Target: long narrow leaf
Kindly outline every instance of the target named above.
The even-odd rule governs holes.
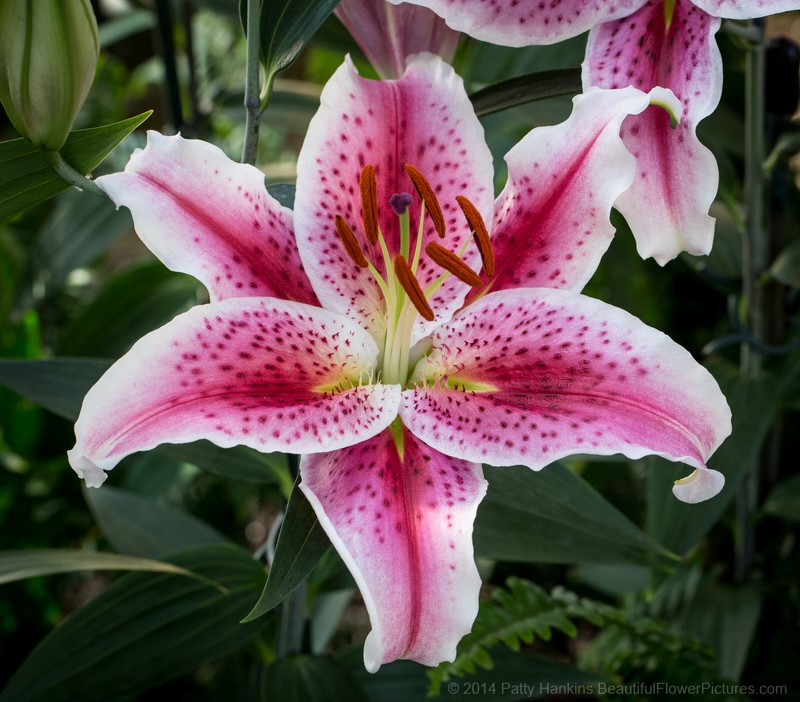
[[[485,468],[489,489],[478,511],[474,539],[476,554],[493,559],[528,562],[649,564],[654,558],[667,556],[662,547],[623,515],[582,479],[561,464],[555,463],[538,472],[523,467]]]
[[[268,579],[257,603],[243,621],[247,622],[262,616],[286,599],[310,573],[330,546],[329,539],[320,525],[312,508],[305,496],[298,488],[296,482],[289,501],[282,525]]]
[[[0,584],[26,579],[32,577],[79,571],[112,570],[151,571],[186,575],[190,575],[189,571],[170,563],[113,553],[60,549],[27,550],[0,551]]]
[[[0,143],[0,222],[6,221],[68,188],[69,184],[61,179],[49,165],[38,148],[25,139],[16,139]],[[122,121],[100,127],[71,132],[61,151],[62,156],[75,170],[87,175],[101,163],[122,140],[151,115],[150,111]]]
[[[189,578],[170,574],[134,573],[117,580],[104,592],[79,609],[42,641],[16,672],[0,697],[1,702],[105,702],[109,700],[126,699],[235,650],[258,633],[260,624],[240,625],[239,621],[263,584],[264,572],[246,550],[230,545],[213,545],[190,550],[169,559],[174,566],[190,571],[199,577]],[[208,581],[220,583],[224,588],[213,587]]]
[[[582,88],[579,68],[568,68],[540,72],[517,77],[488,86],[470,95],[470,99],[477,115],[482,116],[537,100],[565,95],[574,95],[580,93]]]
[[[105,359],[57,358],[44,360],[0,359],[0,385],[4,385],[29,400],[60,416],[70,420],[77,419],[84,396],[110,365],[112,361]],[[286,458],[283,454],[263,454],[243,446],[222,449],[206,441],[177,445],[164,445],[157,450],[175,459],[194,464],[201,468],[222,476],[249,482],[263,483],[286,482],[288,474]]]

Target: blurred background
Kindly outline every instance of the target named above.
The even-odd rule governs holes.
[[[800,592],[798,424],[800,405],[800,214],[796,172],[800,135],[796,121],[800,20],[788,15],[765,22],[766,98],[763,229],[770,266],[757,272],[766,332],[758,339],[743,321],[745,131],[745,67],[753,39],[724,25],[718,37],[726,71],[722,104],[699,128],[700,139],[716,154],[721,174],[714,250],[709,257],[684,256],[664,267],[639,258],[625,221],[615,217],[618,235],[585,292],[625,309],[684,345],[716,375],[734,411],[734,433],[710,464],[729,476],[725,491],[711,502],[689,507],[674,500],[668,486],[687,471],[654,457],[637,461],[580,457],[539,473],[487,470],[491,490],[479,513],[474,542],[484,582],[484,608],[456,663],[431,673],[412,663],[391,664],[372,677],[363,672],[360,648],[370,623],[353,582],[333,551],[326,551],[302,591],[303,645],[289,664],[280,643],[281,609],[273,610],[242,632],[231,632],[257,600],[264,582],[252,571],[231,614],[214,619],[214,603],[196,605],[206,628],[192,629],[190,612],[173,621],[164,601],[146,634],[135,629],[140,609],[116,620],[110,598],[97,610],[87,609],[124,577],[104,571],[36,577],[0,585],[0,688],[17,675],[53,680],[40,697],[116,700],[423,699],[430,685],[474,699],[595,699],[649,699],[655,696],[635,684],[715,684],[695,697],[766,700],[786,686],[786,698],[800,695]],[[80,549],[160,558],[200,544],[232,544],[267,561],[294,477],[286,458],[245,451],[157,451],[129,457],[101,491],[85,492],[64,455],[74,440],[70,420],[91,380],[141,336],[208,297],[196,280],[165,270],[135,237],[128,211],[71,189],[0,224],[0,387],[0,455],[0,549]],[[75,129],[110,124],[151,109],[154,113],[97,168],[94,175],[121,170],[148,129],[209,140],[238,161],[244,133],[243,98],[245,43],[236,0],[93,1],[100,29],[101,54],[96,77]],[[295,161],[323,84],[349,52],[363,75],[376,75],[345,28],[331,15],[292,65],[279,76],[261,126],[258,161],[272,192],[290,198]],[[528,73],[580,65],[586,36],[549,47],[502,49],[463,36],[454,63],[470,92]],[[558,123],[570,113],[571,94],[516,106],[481,117],[495,159],[497,192],[505,181],[503,155],[533,126]],[[49,364],[36,389],[8,359],[67,359],[61,366]],[[84,610],[98,637],[72,630],[57,640],[47,638]],[[758,372],[741,370],[742,349],[759,357]],[[18,137],[0,114],[0,140]],[[10,685],[0,700],[29,699]],[[624,687],[600,696],[600,683]],[[513,683],[529,683],[535,690],[511,689]],[[153,655],[174,664],[156,666]]]

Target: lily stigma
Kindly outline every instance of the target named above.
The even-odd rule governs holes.
[[[539,468],[575,452],[638,457],[653,453],[693,466],[692,479],[673,488],[680,500],[696,502],[717,494],[725,479],[705,462],[730,431],[730,411],[713,377],[681,347],[625,312],[579,293],[614,235],[608,218],[612,204],[634,179],[635,162],[618,137],[621,121],[666,95],[594,89],[575,99],[572,117],[558,126],[534,129],[506,155],[509,175],[505,189],[494,199],[492,158],[461,81],[442,59],[424,53],[410,58],[403,77],[395,81],[364,80],[348,60],[328,82],[299,156],[294,210],[282,206],[268,194],[259,170],[233,162],[212,144],[149,133],[147,148],[134,154],[124,171],[96,180],[117,204],[130,208],[138,235],[169,268],[192,274],[207,287],[211,298],[142,338],[88,391],[78,422],[70,463],[89,486],[99,486],[122,457],[163,444],[207,439],[217,444],[300,454],[300,487],[361,591],[372,625],[363,654],[368,671],[401,657],[432,665],[454,658],[458,640],[472,628],[481,581],[474,563],[471,535],[477,507],[486,490],[481,464]]]

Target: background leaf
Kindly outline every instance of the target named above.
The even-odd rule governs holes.
[[[233,545],[216,545],[193,549],[168,559],[173,563],[225,587],[224,593],[207,582],[173,575],[135,573],[117,580],[108,589],[81,608],[42,641],[14,675],[0,697],[1,702],[75,702],[105,702],[122,699],[193,669],[205,662],[234,650],[257,634],[259,624],[239,624],[263,582],[264,572],[249,553]]]
[[[311,572],[330,546],[330,541],[318,521],[311,505],[298,487],[299,477],[291,495],[282,524],[268,578],[263,591],[258,601],[244,621],[250,621],[263,615],[286,599]]]
[[[44,360],[0,359],[0,383],[35,403],[66,419],[75,420],[78,416],[83,398],[113,361],[104,359],[59,358]],[[205,441],[176,445],[164,444],[156,450],[178,460],[194,464],[201,468],[222,476],[251,482],[262,483],[278,482],[282,485],[291,484],[286,457],[282,454],[263,454],[243,446],[223,449]]]
[[[560,463],[554,463],[537,473],[525,467],[484,468],[489,484],[487,495],[479,507],[474,533],[476,555],[499,560],[548,563],[613,563],[646,564],[666,553],[653,539],[631,522],[582,479]]]
[[[187,574],[186,570],[169,563],[165,563],[153,560],[112,553],[62,549],[37,549],[28,550],[0,551],[0,584],[39,576],[70,572],[90,570],[133,570],[156,571]]]
[[[723,491],[712,499],[695,505],[680,502],[671,495],[671,488],[675,480],[686,476],[692,469],[682,464],[675,464],[657,457],[644,458],[649,473],[648,526],[654,538],[676,553],[683,554],[698,542],[721,516],[736,493],[739,483],[756,461],[765,438],[773,422],[779,406],[778,386],[770,375],[764,374],[756,378],[743,378],[735,367],[725,362],[717,362],[709,365],[731,407],[733,431],[708,462],[709,467],[720,471],[727,477]]]
[[[168,270],[159,262],[153,261],[138,265],[125,270],[109,281],[96,297],[64,331],[59,352],[63,356],[93,356],[116,358],[125,353],[139,338],[165,324],[178,314],[187,310],[198,302],[198,283],[194,278]]]
[[[717,584],[712,584],[702,589],[681,616],[681,622],[686,631],[693,633],[700,639],[712,645],[717,653],[717,673],[723,679],[739,681],[756,629],[761,612],[762,594],[755,586],[735,587]]]
[[[265,68],[267,85],[271,85],[275,75],[289,66],[296,60],[300,52],[323,22],[333,11],[339,0],[316,0],[312,2],[305,0],[269,0],[262,3],[260,24],[261,54],[263,64]],[[246,18],[246,0],[240,0],[240,17]]]
[[[132,228],[132,221],[128,209],[117,210],[111,200],[89,197],[73,189],[63,193],[57,198],[55,208],[44,224],[39,236],[33,257],[37,264],[37,283],[44,285],[47,293],[52,294],[61,287],[70,272],[93,262],[116,240]]]
[[[62,180],[48,164],[37,147],[25,139],[16,139],[0,143],[0,222],[6,221],[68,188],[69,184]],[[62,156],[77,171],[85,175],[99,165],[123,139],[151,115],[151,111],[105,126],[71,132],[61,151]]]
[[[261,685],[261,700],[279,700],[283,702],[367,702],[367,696],[357,681],[347,669],[328,657],[304,655],[298,655],[274,661],[267,669]]]
[[[800,475],[796,475],[775,486],[769,494],[763,506],[764,512],[771,515],[776,516],[795,521],[800,521]]]
[[[117,551],[134,556],[156,558],[195,546],[228,541],[224,536],[203,522],[188,514],[150,498],[125,490],[104,485],[101,489],[86,489],[85,496],[103,534]]]
[[[580,68],[566,68],[529,74],[496,83],[471,94],[470,100],[477,115],[481,116],[541,99],[567,95],[577,95],[582,89]]]
[[[83,398],[88,390],[110,366],[112,361],[104,359],[59,358],[44,360],[24,360],[0,359],[0,383],[26,398],[59,416],[72,420],[77,418]]]

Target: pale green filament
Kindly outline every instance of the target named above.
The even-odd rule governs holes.
[[[397,278],[392,258],[390,254],[382,230],[378,227],[378,243],[380,247],[386,271],[385,279],[372,264],[368,263],[369,270],[384,295],[386,306],[386,331],[381,372],[381,381],[388,384],[398,384],[405,385],[408,381],[411,350],[411,338],[418,311]],[[410,218],[408,212],[398,216],[400,229],[400,254],[409,262],[412,273],[416,275],[421,257],[425,227],[426,209],[423,202],[420,211],[419,224],[414,245],[413,258],[411,258],[411,245]],[[452,274],[445,272],[423,290],[424,297],[429,300]],[[462,256],[470,241],[468,236],[457,254]]]

